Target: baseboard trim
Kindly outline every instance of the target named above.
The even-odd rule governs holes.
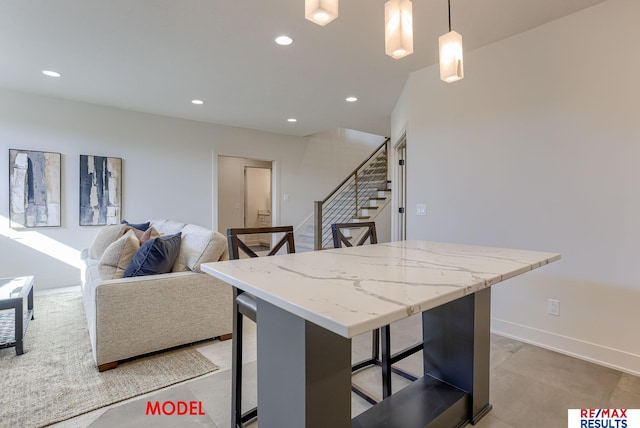
[[[569,337],[500,319],[492,317],[491,324],[491,332],[503,336],[553,351],[637,376],[640,376],[640,355],[635,354]]]

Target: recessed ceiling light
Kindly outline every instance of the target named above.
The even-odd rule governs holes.
[[[43,70],[42,73],[47,76],[52,77],[60,77],[62,76],[61,73],[55,71],[49,70]]]
[[[191,102],[196,105],[200,105],[204,104],[204,101],[197,99],[193,99]]]
[[[358,99],[357,97],[351,96],[345,99],[346,101],[352,103],[357,101]]]
[[[286,120],[290,123],[294,123],[297,122],[297,119],[293,118],[290,118]]]
[[[276,38],[275,41],[278,45],[285,46],[291,45],[293,43],[293,39],[290,37],[285,35],[281,35]]]

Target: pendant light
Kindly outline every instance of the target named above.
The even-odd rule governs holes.
[[[395,59],[399,59],[413,53],[413,40],[412,17],[412,4],[410,0],[388,0],[385,4],[385,53]]]
[[[440,72],[440,79],[448,83],[454,82],[464,77],[463,62],[463,57],[462,36],[458,33],[451,30],[451,13],[450,0],[448,0],[449,22],[449,32],[439,37],[439,50]]]
[[[339,0],[305,0],[305,18],[321,26],[324,26],[338,17],[338,6]]]

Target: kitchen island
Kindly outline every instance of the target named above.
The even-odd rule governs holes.
[[[560,255],[555,253],[421,241],[402,241],[374,245],[202,264],[203,271],[257,297],[258,385],[259,425],[266,428],[429,427],[457,427],[469,422],[475,423],[491,409],[489,401],[489,367],[491,286],[560,259]],[[422,378],[351,420],[351,338],[418,313],[422,314],[424,348]]]

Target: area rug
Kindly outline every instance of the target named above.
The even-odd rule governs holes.
[[[192,347],[183,347],[120,363],[117,368],[99,373],[94,362],[80,293],[65,293],[40,296],[36,296],[34,304],[35,319],[29,323],[25,338],[23,355],[16,356],[14,348],[0,349],[0,427],[43,427],[115,403],[215,371],[218,367]]]

